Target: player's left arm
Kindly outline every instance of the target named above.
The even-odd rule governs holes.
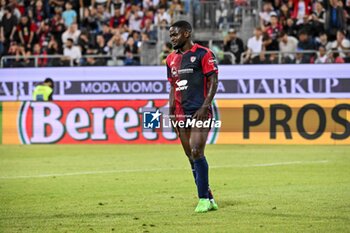
[[[203,72],[207,79],[207,84],[208,92],[206,97],[200,109],[199,108],[193,116],[193,118],[194,118],[198,120],[206,120],[208,117],[208,112],[209,106],[210,106],[217,91],[218,83],[218,68],[215,56],[211,51],[204,56],[202,60],[202,64]]]

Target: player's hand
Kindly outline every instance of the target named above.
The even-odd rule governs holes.
[[[208,109],[206,108],[201,107],[201,108],[197,110],[193,116],[193,118],[197,120],[204,121],[208,119]]]

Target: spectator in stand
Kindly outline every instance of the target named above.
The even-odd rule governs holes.
[[[84,18],[81,25],[82,27],[82,29],[86,29],[89,33],[97,33],[99,29],[99,26],[97,22],[97,15],[95,7],[90,9],[86,8],[84,11]]]
[[[123,26],[127,24],[127,21],[124,15],[121,14],[121,9],[119,8],[115,8],[114,11],[114,15],[110,18],[109,25],[112,28],[116,28],[125,27]]]
[[[103,35],[97,35],[96,38],[96,44],[94,48],[95,52],[95,54],[100,55],[107,55],[109,52],[109,48],[106,43],[104,38]]]
[[[78,28],[78,25],[75,23],[73,23],[62,35],[62,41],[64,44],[66,43],[68,38],[73,39],[73,43],[76,44],[78,41],[79,36],[81,32]]]
[[[161,26],[161,22],[164,20],[169,24],[171,23],[171,19],[169,14],[166,11],[166,6],[164,5],[160,5],[155,16],[154,23],[157,26]]]
[[[1,24],[1,20],[4,14],[5,14],[6,0],[0,0],[0,22]]]
[[[108,22],[110,22],[109,21],[111,17],[110,13],[109,13],[104,4],[98,4],[96,8],[97,24],[98,22],[99,28],[99,33],[102,29],[102,25]]]
[[[94,7],[98,7],[96,6],[101,5],[105,7],[103,8],[110,9],[110,6],[111,0],[92,0],[92,6]]]
[[[283,28],[284,27],[287,25],[287,20],[291,18],[291,15],[288,7],[287,4],[282,4],[279,10],[279,14],[280,24],[281,24]]]
[[[138,55],[140,51],[139,47],[138,47],[137,43],[132,36],[129,36],[128,40],[126,41],[124,53],[126,53],[128,51],[134,54],[134,55]]]
[[[63,60],[67,65],[69,64],[70,60],[73,60],[74,64],[77,65],[80,63],[80,59],[82,55],[81,56],[81,51],[79,47],[74,45],[74,41],[72,38],[68,38],[66,41],[66,45],[63,52],[64,57]]]
[[[140,48],[142,43],[141,42],[141,34],[139,32],[135,31],[134,30],[131,34],[132,38],[133,36],[134,42],[136,45],[136,46]]]
[[[293,0],[293,9],[292,18],[296,20],[297,21],[296,23],[297,25],[303,22],[304,18],[304,16],[309,16],[311,12],[311,1],[309,0]]]
[[[347,23],[348,30],[347,30],[350,34],[350,0],[346,0],[345,7],[344,6],[345,11],[346,25]]]
[[[19,42],[27,48],[25,49],[27,49],[31,50],[33,41],[34,39],[36,28],[35,24],[31,22],[31,20],[25,15],[23,15],[20,20],[20,22],[17,27]]]
[[[148,9],[149,8],[153,8],[157,7],[158,3],[159,5],[159,0],[143,0],[143,4],[142,2],[143,7]]]
[[[145,12],[141,22],[141,29],[143,30],[145,26],[146,22],[146,20],[150,20],[152,25],[153,21],[154,21],[154,9],[152,8],[148,8],[150,9],[145,9]]]
[[[340,56],[339,52],[335,50],[332,50],[331,54],[330,55],[332,59],[333,63],[339,64],[344,63],[345,63],[345,62],[344,58]]]
[[[14,41],[14,36],[15,34],[18,21],[16,17],[16,16],[13,15],[13,12],[12,7],[6,5],[4,15],[1,20],[0,37],[0,41],[2,41],[4,47],[4,51],[8,51],[11,42]]]
[[[32,55],[31,54],[30,50],[26,50],[24,46],[23,45],[19,45],[16,50],[15,53],[16,58],[15,59],[14,63],[12,63],[13,67],[30,67],[34,65],[33,59],[29,59],[28,56]]]
[[[13,16],[14,14],[19,22],[21,15],[26,13],[25,10],[24,3],[23,5],[23,0],[9,0],[8,5],[9,6],[11,6],[13,11]]]
[[[65,5],[65,11],[63,12],[62,17],[64,21],[64,23],[67,28],[71,26],[72,24],[77,22],[77,13],[71,8],[73,7],[71,2],[68,1]]]
[[[294,20],[290,18],[287,19],[287,23],[284,27],[283,30],[290,36],[292,36],[297,37],[298,33],[298,29],[297,25],[296,25]]]
[[[154,29],[154,25],[152,25],[152,23],[151,19],[146,19],[144,28],[143,28],[142,32],[145,33],[149,36],[150,40],[155,41],[157,41],[157,32],[155,28]]]
[[[119,9],[121,10],[121,14],[124,15],[125,13],[125,1],[123,0],[112,0],[111,7],[111,12],[115,12],[113,11],[118,8]]]
[[[35,4],[35,8],[33,10],[33,19],[37,26],[41,26],[39,25],[47,18],[47,14],[46,11],[43,6],[43,2],[41,0],[37,0]]]
[[[84,19],[85,17],[85,10],[92,6],[92,1],[90,0],[79,0],[79,12],[80,20]]]
[[[344,9],[338,5],[338,1],[336,0],[330,0],[330,5],[327,11],[326,15],[326,19],[325,28],[329,38],[329,40],[335,40],[336,38],[336,34],[338,30],[342,30],[342,31],[346,30],[346,20],[344,12]]]
[[[52,36],[48,44],[48,46],[47,51],[48,55],[62,55],[62,51],[60,47],[59,46],[58,42],[56,41],[55,37]],[[63,65],[61,61],[61,59],[57,58],[49,58],[48,65],[49,66],[54,67],[58,66],[62,66]]]
[[[95,55],[95,54],[93,50],[88,50],[87,55],[89,56],[86,59],[86,61],[84,65],[87,66],[105,66],[106,64],[106,63],[105,59],[99,59],[93,56]]]
[[[317,37],[316,40],[317,46],[321,46],[325,47],[326,51],[330,51],[332,48],[332,42],[330,42],[328,41],[328,37],[326,33],[325,32],[321,32],[319,35],[318,39]]]
[[[276,13],[275,12],[271,12],[270,15],[270,24],[266,29],[266,33],[268,34],[272,41],[271,42],[271,50],[274,51],[278,50],[279,49],[278,40],[278,36],[282,29],[281,25],[278,22],[278,18]]]
[[[102,30],[101,34],[106,42],[108,42],[113,36],[112,31],[111,33],[111,28],[109,27],[109,23],[105,23],[102,28]]]
[[[141,24],[143,16],[143,12],[140,8],[140,5],[138,4],[133,4],[127,18],[128,18],[129,26],[130,31],[136,31],[140,32],[141,30]]]
[[[135,65],[139,64],[139,57],[134,57],[137,56],[140,54],[140,49],[132,36],[129,36],[129,37],[126,42],[124,52],[124,54],[126,57],[125,65]],[[133,60],[132,62],[130,61]]]
[[[65,0],[49,0],[49,14],[52,15],[56,13],[56,8],[60,8],[62,12],[65,2]]]
[[[164,6],[165,7],[165,11],[169,10],[168,9],[168,0],[159,0],[158,3],[157,7],[159,8],[160,6]]]
[[[228,11],[227,2],[224,1],[226,0],[221,0],[217,7],[216,11],[215,12],[215,22],[219,29],[222,29],[224,25],[225,24],[223,23],[228,21],[227,15],[228,17]],[[170,16],[172,17],[173,16],[170,12]],[[235,11],[237,11],[237,8],[239,7],[236,7]]]
[[[110,54],[111,55],[115,65],[118,65],[123,64],[123,61],[121,57],[124,56],[124,42],[121,36],[119,31],[117,31],[114,35],[108,42],[107,44],[109,48]]]
[[[340,30],[337,31],[336,40],[332,42],[332,50],[334,51],[338,51],[340,56],[343,58],[345,57],[345,53],[342,51],[347,50],[349,50],[350,48],[350,41],[347,39],[346,39],[344,31]]]
[[[54,36],[60,47],[61,47],[62,43],[61,37],[62,39],[62,34],[65,30],[64,21],[62,17],[62,11],[60,7],[56,7],[55,10],[55,14],[52,18],[50,22],[51,28],[51,32]]]
[[[232,64],[232,62],[235,64],[240,64],[241,60],[241,55],[244,51],[244,44],[241,38],[238,37],[235,29],[234,28],[230,28],[232,29],[229,29],[228,34],[224,39],[224,51],[226,52],[230,52],[235,56],[235,60],[233,61],[232,61],[225,56],[225,58],[223,62],[225,64]]]
[[[247,51],[245,59],[245,63],[258,63],[256,62],[260,59],[259,58],[258,54],[261,53],[263,44],[262,37],[262,30],[260,27],[256,27],[254,30],[254,36],[250,38],[249,39],[247,43],[248,50]]]
[[[310,17],[310,19],[313,23],[313,26],[315,30],[316,35],[318,35],[325,30],[325,22],[326,12],[323,6],[322,2],[317,1],[315,4],[315,10]]]
[[[264,2],[263,5],[263,11],[259,13],[260,23],[261,28],[264,29],[270,22],[270,14],[273,10],[273,6],[272,6],[271,2]]]
[[[307,32],[311,37],[317,36],[313,23],[311,20],[311,14],[310,16],[304,15],[302,22],[300,22],[297,26],[299,33],[302,30]]]
[[[77,43],[81,50],[83,56],[84,55],[85,55],[91,44],[89,38],[89,33],[86,31],[82,31],[80,35],[79,34],[78,42],[79,43]]]
[[[302,30],[299,34],[299,38],[298,49],[299,51],[303,51],[316,50],[316,44],[314,40],[309,35],[307,31]],[[310,53],[304,53],[302,57],[302,63],[310,63],[312,58],[314,54]]]
[[[273,40],[270,35],[266,32],[263,33],[262,44],[262,49],[263,53],[259,56],[260,61],[259,64],[273,64],[277,62],[277,58],[278,58],[276,50],[278,50],[278,41],[277,44],[277,49],[276,46],[273,42]],[[269,53],[265,55],[265,52],[269,52]]]
[[[179,15],[183,14],[184,10],[184,7],[181,1],[179,0],[172,0],[172,2],[171,3],[168,11],[171,18],[172,18]]]
[[[297,50],[298,41],[295,37],[291,36],[287,36],[289,35],[285,32],[283,30],[279,35],[279,48],[280,52],[282,52],[283,59],[282,63],[288,63],[286,64],[293,63],[294,63],[295,59],[295,53]]]
[[[41,22],[40,26],[36,32],[36,34],[37,40],[40,46],[43,47],[45,42],[45,45],[48,45],[48,43],[52,34],[51,35],[50,28],[48,20],[44,20],[46,21]]]
[[[126,66],[135,66],[140,64],[138,60],[136,59],[138,58],[134,58],[134,54],[130,51],[126,51],[125,53],[125,57],[124,64]]]
[[[36,43],[35,45],[34,43],[32,55],[37,56],[43,55],[47,55],[47,52],[41,48],[40,44]],[[38,60],[38,64],[37,64],[39,67],[43,67],[47,66],[48,60],[48,58],[46,57],[41,57],[36,60]]]
[[[317,53],[317,57],[315,61],[315,64],[320,64],[331,63],[332,61],[330,57],[329,59],[329,55],[328,55],[325,47],[324,46],[320,46]]]

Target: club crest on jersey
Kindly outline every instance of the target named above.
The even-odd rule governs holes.
[[[190,60],[192,63],[196,61],[196,57],[195,56],[191,56],[190,59]]]

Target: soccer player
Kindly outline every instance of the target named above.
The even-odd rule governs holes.
[[[188,120],[204,121],[212,118],[212,109],[211,105],[213,98],[216,93],[218,81],[218,70],[215,56],[209,49],[193,43],[191,39],[192,27],[187,21],[178,21],[171,25],[169,31],[170,37],[174,50],[166,59],[168,79],[171,84],[171,88],[169,96],[169,113],[171,121]],[[189,127],[178,127],[174,128],[179,137],[185,153],[189,159],[197,188],[199,201],[195,211],[200,213],[219,209],[214,200],[213,195],[209,187],[208,170],[208,164],[204,152],[206,142],[210,128],[191,126]]]

